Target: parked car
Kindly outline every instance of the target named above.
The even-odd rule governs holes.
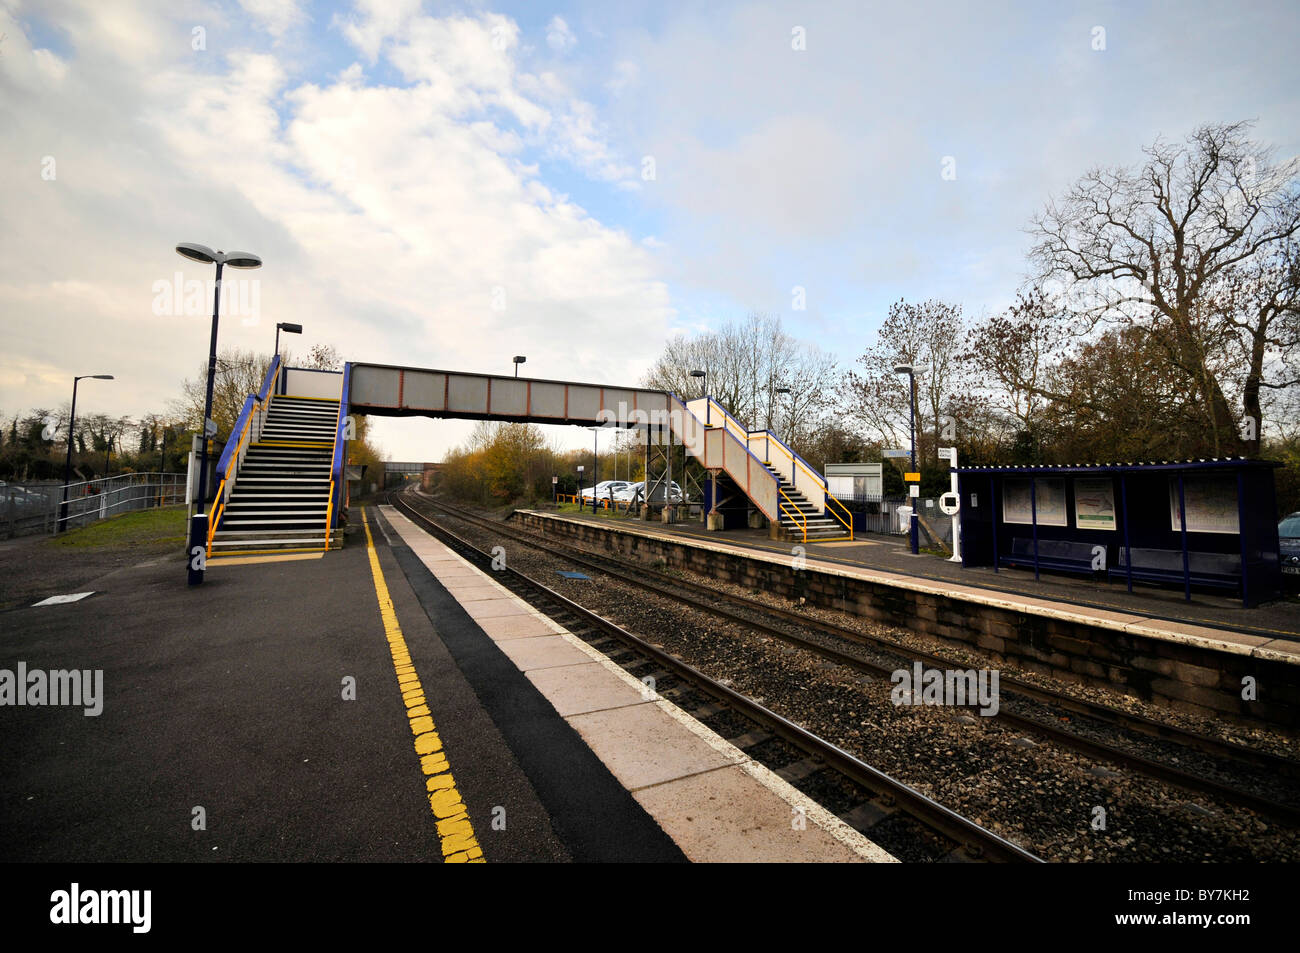
[[[616,493],[622,488],[628,485],[627,481],[603,481],[595,486],[596,497],[599,500],[609,500],[611,493]],[[593,489],[589,487],[582,490],[580,495],[585,499],[590,500],[592,496]]]
[[[615,491],[614,496],[615,500],[619,502],[630,502],[634,497],[638,491],[643,492],[644,481],[640,481],[632,483],[627,483],[619,489]]]
[[[1300,576],[1300,512],[1295,512],[1284,518],[1279,524],[1279,546],[1280,560],[1282,573],[1291,576]]]

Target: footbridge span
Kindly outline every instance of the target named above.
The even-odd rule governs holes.
[[[341,372],[313,372],[298,368],[279,368],[278,358],[259,394],[250,396],[236,428],[240,438],[230,443],[219,468],[221,501],[209,538],[209,551],[314,546],[319,539],[328,549],[347,505],[345,464],[350,415],[445,418],[640,429],[644,432],[648,483],[672,482],[670,448],[678,443],[716,477],[721,473],[769,520],[801,539],[851,538],[851,518],[827,491],[825,479],[770,430],[749,431],[710,396],[687,400],[663,390],[354,362],[349,362]],[[666,474],[652,473],[651,455],[661,447]]]

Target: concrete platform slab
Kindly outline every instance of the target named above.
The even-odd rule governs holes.
[[[498,587],[481,585],[469,585],[451,581],[447,586],[448,591],[453,593],[461,604],[472,602],[499,599],[503,593]]]
[[[630,791],[744,761],[743,754],[728,755],[707,744],[699,738],[679,730],[674,720],[654,706],[647,704],[574,716],[568,720]]]
[[[528,672],[528,677],[542,692],[561,715],[565,717],[643,703],[648,700],[643,693],[616,679],[600,664],[590,660],[586,663],[555,668],[537,669]]]
[[[557,634],[557,627],[546,620],[535,616],[521,615],[480,619],[479,624],[485,633],[495,641],[500,642],[508,640],[543,637]]]
[[[633,795],[683,848],[689,859],[695,862],[758,863],[787,862],[851,862],[882,861],[892,859],[882,851],[874,859],[851,849],[811,822],[801,806],[792,806],[771,790],[755,788],[753,779],[739,764],[636,790]],[[737,826],[744,831],[744,837],[736,837]]]
[[[466,610],[475,620],[524,615],[530,615],[531,611],[527,606],[511,597],[505,596],[490,600],[471,603],[466,606]]]
[[[537,638],[508,640],[498,643],[499,648],[526,674],[534,670],[578,665],[590,662],[590,658],[570,644],[558,634]],[[471,603],[467,609],[475,605]]]

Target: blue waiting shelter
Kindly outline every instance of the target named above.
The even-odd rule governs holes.
[[[958,467],[963,566],[1032,568],[1036,580],[1042,571],[1064,572],[1125,581],[1131,593],[1135,581],[1180,586],[1189,602],[1193,587],[1236,590],[1246,607],[1279,597],[1280,569],[1274,472],[1280,464],[1270,461],[1230,458],[1149,463],[975,467]]]

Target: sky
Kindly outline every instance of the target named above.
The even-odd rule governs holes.
[[[302,323],[305,333],[284,340],[296,354],[326,343],[347,360],[511,374],[516,353],[531,377],[635,385],[673,334],[697,334],[757,311],[780,315],[788,332],[852,365],[895,300],[946,299],[972,317],[1005,309],[1026,277],[1029,217],[1091,167],[1137,163],[1156,136],[1179,141],[1203,123],[1249,119],[1281,158],[1300,154],[1300,6],[1292,2],[1063,3],[663,2],[476,3],[134,0],[0,0],[0,417],[67,402],[73,375],[111,373],[117,380],[82,384],[78,412],[139,416],[160,411],[206,360],[211,313],[210,272],[172,251],[181,240],[261,255],[264,268],[239,273],[220,326],[220,346],[271,352],[277,321]],[[436,460],[469,432],[467,422],[383,419],[372,430],[391,460]],[[587,432],[548,427],[564,446],[587,446]]]

